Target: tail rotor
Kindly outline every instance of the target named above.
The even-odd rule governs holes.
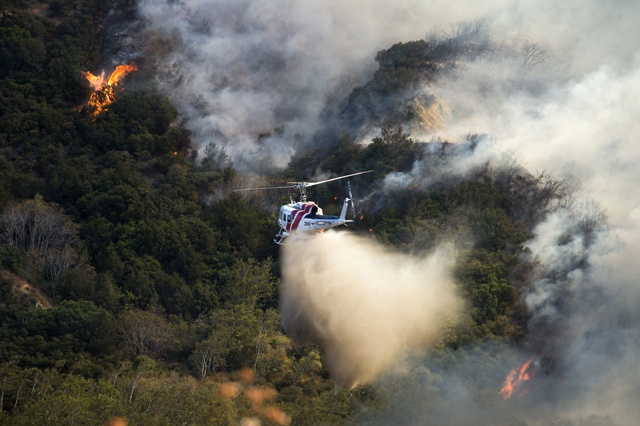
[[[347,181],[349,197],[351,203],[352,213],[353,218],[355,221],[356,216],[355,201],[352,194],[351,184],[350,180]]]

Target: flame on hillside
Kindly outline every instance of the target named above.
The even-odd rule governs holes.
[[[115,89],[124,76],[131,72],[138,71],[137,65],[132,64],[121,65],[117,66],[113,72],[106,78],[104,71],[99,75],[95,75],[88,71],[83,71],[82,74],[87,80],[94,91],[91,93],[86,105],[86,109],[95,117],[99,114],[115,101]]]
[[[526,389],[522,389],[523,384],[530,379],[535,373],[535,365],[532,364],[534,358],[532,357],[521,366],[513,369],[511,371],[505,380],[500,392],[505,400],[509,399],[516,390],[521,395],[527,393]]]

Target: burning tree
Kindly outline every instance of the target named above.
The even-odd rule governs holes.
[[[535,366],[533,363],[534,358],[531,358],[521,366],[513,369],[511,371],[507,377],[500,391],[501,394],[505,400],[509,399],[517,389],[520,389],[525,382],[532,378],[535,373]],[[527,390],[521,391],[520,394],[525,394]]]
[[[88,71],[83,71],[82,75],[86,78],[90,85],[94,90],[90,95],[85,108],[95,117],[108,107],[115,99],[116,88],[125,75],[131,72],[138,71],[137,65],[131,64],[117,66],[113,72],[106,78],[104,71],[99,75],[95,75]]]

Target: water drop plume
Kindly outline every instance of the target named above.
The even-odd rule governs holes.
[[[329,232],[318,237],[306,238],[290,238],[282,253],[282,265],[283,283],[281,293],[281,310],[283,327],[296,344],[301,345],[316,341],[323,345],[327,365],[335,382],[341,386],[352,387],[358,384],[371,382],[394,365],[408,350],[425,347],[437,340],[443,322],[450,321],[457,316],[461,308],[461,301],[451,276],[451,268],[454,258],[454,250],[445,244],[428,256],[421,258],[389,252],[373,240],[361,238],[346,232]]]

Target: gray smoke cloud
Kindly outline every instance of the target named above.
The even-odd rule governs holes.
[[[451,267],[455,258],[452,248],[442,246],[427,258],[417,258],[389,252],[373,240],[361,238],[345,232],[327,232],[319,238],[290,237],[282,252],[282,283],[280,309],[284,329],[296,344],[303,345],[312,342],[321,342],[328,367],[335,382],[346,387],[372,382],[381,374],[391,368],[412,349],[428,347],[436,341],[443,325],[455,322],[459,316],[462,303],[450,274]]]
[[[406,391],[390,396],[392,408],[377,413],[378,420],[362,419],[364,424],[382,424],[393,419],[395,424],[576,424],[635,425],[640,417],[640,371],[634,361],[640,359],[640,266],[636,260],[640,242],[640,194],[636,187],[640,179],[638,138],[640,105],[640,48],[630,41],[640,32],[630,16],[640,11],[638,2],[564,2],[560,4],[540,1],[524,3],[514,2],[494,15],[492,34],[509,38],[516,30],[534,42],[544,61],[525,68],[509,59],[470,62],[453,76],[428,87],[450,108],[442,135],[488,134],[501,152],[509,151],[531,171],[544,170],[557,177],[571,176],[578,184],[570,199],[552,208],[541,223],[533,229],[534,237],[526,243],[522,262],[534,267],[528,280],[519,289],[531,315],[525,345],[520,351],[505,347],[466,348],[445,367],[429,359],[403,379]],[[529,393],[504,402],[497,392],[511,367],[521,364],[533,355],[541,367],[528,388]],[[451,166],[450,173],[460,176],[482,163],[501,161],[499,156],[486,149]],[[413,181],[427,182],[434,177],[422,174],[430,165],[418,162],[410,173],[389,175],[385,183],[391,188]],[[379,386],[381,390],[394,389],[394,377]],[[483,371],[468,369],[471,363]]]
[[[178,107],[187,127],[192,130],[194,143],[202,150],[212,143],[224,148],[235,162],[237,169],[254,171],[266,163],[270,167],[284,167],[297,146],[305,143],[318,128],[320,115],[335,106],[355,85],[365,81],[372,71],[373,53],[393,40],[409,37],[411,27],[397,27],[379,15],[381,6],[390,11],[394,22],[405,20],[416,22],[410,7],[404,6],[390,8],[382,2],[369,2],[240,0],[231,2],[223,0],[187,0],[183,1],[140,1],[139,11],[143,24],[141,36],[145,41],[145,57],[153,59],[160,87]]]
[[[441,0],[428,3],[416,0],[393,2],[385,0],[360,0],[347,2],[336,0],[314,0],[310,1],[238,0],[231,2],[223,0],[145,0],[138,4],[139,21],[132,38],[149,66],[154,68],[158,85],[179,109],[185,126],[193,131],[193,140],[202,157],[210,144],[224,148],[240,171],[262,172],[285,166],[296,149],[308,144],[327,116],[335,114],[340,102],[357,86],[365,83],[375,70],[374,53],[397,42],[424,38],[427,32],[446,23],[475,18],[489,14],[509,1],[495,1],[493,5],[457,5]]]

